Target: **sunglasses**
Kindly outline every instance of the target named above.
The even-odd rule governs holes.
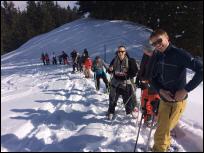
[[[116,51],[119,53],[125,53],[125,51]]]
[[[160,37],[159,39],[152,43],[150,44],[155,47],[157,45],[162,43],[162,39]]]

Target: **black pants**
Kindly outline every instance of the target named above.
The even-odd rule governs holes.
[[[117,104],[117,101],[120,95],[122,95],[123,102],[125,106],[126,114],[130,114],[134,109],[136,105],[136,98],[133,94],[134,91],[131,85],[129,84],[125,85],[127,86],[119,86],[116,88],[113,86],[111,86],[111,88],[109,98],[109,106],[108,113],[114,114],[115,112],[115,108]]]
[[[102,74],[103,75],[96,75],[96,83],[97,81],[96,86],[97,90],[101,89],[100,88],[100,78],[102,78],[104,83],[105,83],[107,89],[108,87],[108,81],[106,76]]]
[[[75,72],[75,70],[77,67],[77,63],[73,63],[73,72]],[[78,69],[77,68],[77,70],[78,70]]]

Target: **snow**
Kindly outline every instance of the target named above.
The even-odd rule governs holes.
[[[40,60],[41,51],[47,51],[50,55],[54,50],[56,55],[60,54],[63,49],[69,54],[75,48],[81,52],[86,47],[93,59],[97,55],[104,56],[104,45],[106,45],[107,55],[107,61],[110,62],[114,55],[117,47],[121,43],[126,45],[131,56],[136,58],[137,60],[141,59],[142,53],[141,49],[142,44],[149,35],[150,30],[146,27],[125,21],[117,20],[113,21],[103,20],[96,20],[88,18],[78,20],[64,25],[48,33],[36,37],[30,40],[18,49],[1,57],[1,151],[9,152],[12,151],[67,151],[82,151],[87,152],[91,151],[106,152],[132,152],[134,149],[135,141],[138,128],[137,124],[139,121],[130,117],[125,115],[125,111],[122,102],[120,98],[116,110],[117,115],[114,121],[106,120],[106,114],[108,107],[108,95],[104,94],[105,86],[101,80],[101,90],[96,92],[93,78],[89,79],[84,78],[83,74],[79,73],[71,74],[72,69],[71,66],[59,65],[53,65],[43,66]],[[186,109],[178,125],[174,130],[178,137],[172,139],[173,143],[181,146],[182,151],[203,151],[203,82],[197,88],[190,93]],[[138,143],[139,147],[144,147],[147,137],[149,129],[142,128]],[[193,74],[188,70],[188,81],[192,78]],[[140,89],[137,90],[138,102],[140,97]],[[150,144],[153,145],[153,130]]]

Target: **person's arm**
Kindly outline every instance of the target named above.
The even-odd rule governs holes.
[[[129,69],[128,74],[130,78],[134,78],[136,75],[138,71],[138,69],[135,59],[131,58],[129,60]]]
[[[107,72],[108,68],[108,67],[102,59],[102,64],[106,70]]]
[[[108,73],[112,73],[113,71],[113,66],[115,58],[111,61],[111,62],[108,69]]]
[[[195,72],[194,76],[193,77],[186,85],[184,89],[188,92],[192,91],[194,89],[202,82],[203,78],[203,62],[200,60],[196,58],[193,58],[190,54],[186,52],[182,52],[183,56],[182,55],[182,60],[181,60],[185,68],[188,68]]]
[[[191,91],[195,88],[202,82],[203,78],[203,65],[202,61],[200,61],[197,59],[192,57],[189,53],[185,52],[182,49],[180,52],[180,61],[182,61],[182,65],[184,68],[188,68],[194,71],[195,73],[192,79],[188,82],[184,88],[177,91],[175,95],[175,100],[180,101],[184,99],[186,97],[187,93]]]

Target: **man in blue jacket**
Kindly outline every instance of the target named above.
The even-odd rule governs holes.
[[[150,42],[156,49],[159,53],[157,55],[157,63],[154,69],[154,73],[152,81],[152,84],[158,92],[160,94],[161,100],[159,108],[158,126],[155,133],[154,138],[154,142],[153,151],[158,152],[163,152],[167,151],[170,146],[171,137],[170,136],[170,131],[175,127],[179,120],[185,108],[186,103],[188,95],[188,93],[198,86],[202,82],[203,78],[203,65],[202,61],[192,57],[189,53],[182,49],[178,48],[174,46],[170,43],[168,34],[162,29],[158,29],[153,32],[150,36]],[[194,77],[186,84],[186,68],[190,69],[195,72]]]

